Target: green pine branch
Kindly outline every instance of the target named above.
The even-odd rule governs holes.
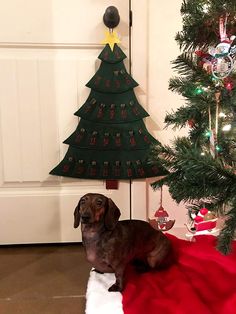
[[[168,186],[171,196],[177,203],[184,202],[189,210],[198,210],[203,206],[219,214],[225,214],[225,208],[228,208],[225,224],[218,239],[218,249],[225,254],[230,251],[230,244],[236,234],[236,154],[236,72],[232,71],[225,79],[216,79],[212,74],[209,65],[211,58],[208,52],[210,46],[216,47],[220,43],[219,24],[219,17],[227,17],[227,36],[236,35],[236,0],[183,0],[181,11],[183,22],[183,30],[177,33],[176,39],[183,53],[172,62],[173,68],[178,75],[169,80],[169,89],[183,96],[186,104],[167,114],[165,119],[166,127],[172,126],[173,129],[189,126],[189,137],[177,138],[171,146],[163,146],[153,147],[149,163],[160,164],[167,170],[167,175],[152,184],[153,189],[157,189],[164,185]],[[210,130],[217,129],[217,140],[215,144],[215,158],[210,154]],[[196,49],[206,53],[207,60],[202,59],[199,55],[195,54]],[[220,110],[224,113],[223,117],[216,117],[217,111],[217,102]],[[223,129],[227,126],[231,126],[231,129]]]
[[[236,176],[231,167],[226,167],[224,162],[219,158],[215,160],[210,154],[201,155],[201,150],[190,142],[190,140],[185,137],[175,139],[173,147],[165,146],[159,147],[156,151],[156,155],[160,158],[163,165],[168,171],[169,173],[163,180],[155,182],[151,185],[154,189],[158,188],[162,185],[165,184],[169,186],[169,190],[172,196],[177,203],[182,201],[187,202],[192,202],[199,201],[205,198],[212,199],[212,202],[218,207],[222,200],[226,203],[230,201],[234,195],[236,187]]]
[[[231,13],[228,19],[228,33],[232,35],[236,33],[236,22],[234,18],[236,10],[236,6],[235,1],[231,0],[197,0],[199,1],[191,0],[184,0],[181,9],[181,13],[183,17],[183,27],[182,31],[177,33],[176,39],[181,49],[193,51],[197,49],[203,49],[210,46],[216,46],[219,42],[219,33],[218,29],[219,25],[219,17],[227,13]]]
[[[226,218],[224,226],[220,233],[218,237],[218,240],[217,249],[225,255],[230,253],[231,251],[231,244],[234,239],[235,239],[236,235],[236,198],[232,203],[230,208],[226,214]]]

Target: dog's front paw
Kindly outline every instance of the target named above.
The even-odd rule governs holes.
[[[104,272],[102,272],[94,268],[92,271],[93,271],[100,274],[104,274]]]
[[[122,287],[121,287],[117,284],[116,283],[112,285],[108,290],[110,292],[121,292],[123,290]]]

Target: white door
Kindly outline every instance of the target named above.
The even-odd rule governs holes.
[[[73,211],[80,197],[87,192],[96,192],[105,194],[113,199],[122,211],[121,219],[130,218],[130,186],[128,181],[119,181],[119,190],[106,190],[104,181],[66,179],[48,175],[49,171],[63,158],[67,148],[62,142],[74,131],[78,123],[77,117],[72,114],[84,103],[90,90],[84,86],[95,73],[97,58],[102,48],[100,44],[104,36],[105,27],[102,18],[106,8],[111,5],[110,0],[30,0],[2,0],[0,14],[0,244],[29,243],[44,243],[81,241],[80,231],[73,229]],[[121,20],[118,31],[122,38],[122,48],[129,56],[129,0],[113,0],[111,4],[119,9]]]

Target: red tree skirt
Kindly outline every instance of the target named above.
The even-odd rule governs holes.
[[[150,272],[143,274],[137,274],[131,266],[126,273],[126,286],[123,295],[123,306],[124,314],[155,314],[159,313],[172,314],[236,314],[236,243],[233,244],[234,249],[232,254],[225,256],[215,250],[216,239],[211,236],[198,236],[195,242],[190,242],[169,236],[178,255],[178,261],[168,269],[156,272]]]

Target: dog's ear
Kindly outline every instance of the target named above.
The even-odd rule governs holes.
[[[107,206],[105,214],[105,225],[108,230],[113,230],[115,227],[118,221],[121,214],[119,209],[111,199],[107,199]]]
[[[81,218],[79,210],[80,208],[80,203],[78,203],[78,204],[74,211],[74,228],[77,228],[79,226],[80,222],[80,216]]]

